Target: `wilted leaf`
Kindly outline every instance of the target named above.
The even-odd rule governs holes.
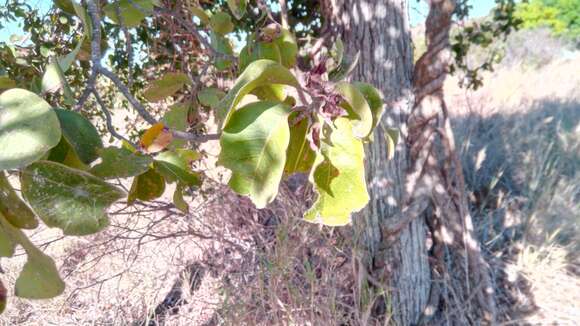
[[[304,218],[308,221],[320,223],[331,226],[338,226],[350,223],[351,214],[364,208],[369,201],[369,197],[366,186],[364,167],[364,150],[362,142],[353,135],[351,122],[345,118],[338,118],[335,122],[336,128],[331,135],[330,144],[322,142],[322,155],[318,157],[316,166],[310,178],[315,187],[318,197],[312,207],[306,213]]]
[[[98,150],[102,148],[103,146],[101,138],[98,132],[91,122],[79,113],[73,111],[60,109],[55,109],[55,111],[62,127],[63,136],[68,142],[83,163],[89,164],[98,158]]]
[[[359,138],[365,138],[371,133],[373,125],[373,117],[372,112],[363,94],[354,85],[344,82],[338,82],[335,87],[336,91],[344,97],[345,101],[343,105],[349,114],[349,117],[352,121],[354,135]]]
[[[7,303],[7,290],[4,286],[1,280],[0,281],[0,313],[1,315],[4,311],[6,307]],[[3,239],[0,239],[0,244],[2,240]],[[1,251],[1,247],[0,249]]]
[[[146,172],[153,161],[150,156],[142,155],[138,153],[134,153],[125,148],[108,147],[100,150],[100,155],[103,161],[95,166],[89,171],[93,174],[99,177],[107,179],[114,178],[125,178],[139,175]]]
[[[143,96],[149,101],[153,102],[157,102],[175,94],[178,91],[185,85],[191,83],[191,81],[187,75],[183,73],[179,72],[170,72],[172,73],[167,73],[159,79],[154,80],[148,88],[144,91]]]
[[[60,142],[61,130],[57,116],[48,103],[34,93],[21,89],[10,89],[0,95],[0,170],[20,168],[40,158]]]
[[[291,109],[286,104],[271,102],[256,102],[241,108],[232,114],[222,133],[220,141],[221,151],[219,158],[219,163],[233,172],[229,182],[230,187],[239,194],[248,195],[257,208],[263,208],[276,197],[286,161],[286,150],[289,144],[290,134],[287,120]]]
[[[279,84],[288,85],[298,87],[298,82],[292,73],[286,68],[279,63],[271,60],[258,60],[251,63],[246,69],[238,78],[236,82],[227,95],[223,98],[218,107],[217,113],[220,120],[227,123],[229,115],[235,111],[235,108],[242,98],[256,88],[264,85]]]
[[[29,229],[33,229],[38,226],[38,222],[33,212],[23,200],[17,195],[4,173],[0,170],[0,214],[2,214],[7,221],[17,228]]]
[[[234,28],[234,24],[232,23],[230,15],[224,12],[217,12],[211,16],[209,25],[212,30],[216,33],[222,35],[232,32]]]
[[[162,175],[150,168],[148,171],[140,175],[136,176],[133,180],[133,182],[129,193],[127,203],[131,204],[137,199],[144,201],[147,201],[155,199],[159,197],[164,193],[165,189],[165,181]]]
[[[121,0],[105,5],[103,9],[107,17],[117,24],[121,24],[121,19],[124,26],[131,28],[139,26],[142,20],[149,16],[153,13],[154,5],[154,1],[150,0]],[[119,6],[119,12],[121,16],[119,20],[115,6]]]
[[[152,126],[141,136],[140,143],[141,148],[147,153],[155,153],[161,151],[166,148],[173,141],[173,136],[171,132],[164,124],[160,122]]]
[[[95,233],[105,227],[108,223],[108,218],[105,211],[109,206],[122,197],[124,193],[119,189],[84,171],[73,169],[58,163],[47,161],[38,161],[25,168],[21,174],[22,194],[32,208],[44,222],[48,226],[61,228],[66,235],[83,235]]]

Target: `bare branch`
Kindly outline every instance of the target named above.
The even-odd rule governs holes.
[[[288,12],[286,0],[279,0],[279,3],[281,14],[280,16],[281,24],[284,28],[288,28]]]
[[[111,115],[109,111],[106,107],[103,101],[97,91],[92,91],[93,95],[94,95],[99,107],[104,114],[106,119],[106,125],[109,132],[112,136],[120,140],[125,141],[130,144],[134,147],[137,148],[136,144],[132,143],[131,141],[124,137],[116,131],[113,125]]]

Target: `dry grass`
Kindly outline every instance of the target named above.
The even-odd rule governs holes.
[[[564,50],[560,53],[553,49],[550,57],[538,65],[536,57],[531,57],[532,62],[526,61],[527,57],[511,58],[503,67],[487,77],[483,88],[473,93],[456,88],[454,80],[448,80],[447,95],[454,118],[473,210],[479,232],[495,269],[502,308],[506,324],[559,325],[574,325],[580,318],[580,262],[578,253],[580,248],[580,94],[580,75],[573,73],[580,65],[580,54]],[[524,46],[534,45],[530,42]]]

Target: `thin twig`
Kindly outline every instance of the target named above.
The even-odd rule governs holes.
[[[138,148],[136,144],[132,143],[131,141],[124,137],[116,131],[112,123],[112,119],[111,114],[107,108],[106,107],[103,101],[97,91],[92,91],[93,95],[94,95],[99,107],[104,114],[106,119],[106,125],[109,132],[112,136],[118,139],[126,142],[130,144],[135,148]]]

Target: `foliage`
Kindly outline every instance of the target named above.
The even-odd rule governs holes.
[[[549,27],[557,35],[562,35],[573,38],[580,37],[580,0],[532,0],[529,2],[519,4],[516,11],[516,16],[523,21],[522,27],[526,28]]]
[[[329,58],[311,59],[299,69],[298,60],[301,46],[293,30],[297,24],[317,25],[304,16],[291,19],[292,27],[280,25],[264,4],[237,0],[199,4],[195,1],[95,1],[55,0],[52,8],[44,15],[20,1],[8,1],[0,13],[0,21],[21,21],[30,38],[16,40],[18,45],[0,43],[0,157],[0,254],[11,257],[19,244],[29,257],[15,285],[16,295],[29,298],[47,298],[60,294],[64,288],[53,261],[32,244],[22,229],[35,229],[41,220],[46,226],[60,228],[65,235],[87,235],[100,231],[108,225],[107,209],[116,203],[130,205],[138,201],[150,201],[162,196],[168,183],[175,183],[174,206],[185,212],[190,210],[183,194],[194,194],[207,176],[193,164],[202,154],[197,149],[199,142],[218,140],[221,146],[218,163],[232,172],[228,185],[238,193],[249,197],[259,209],[275,200],[281,182],[294,173],[307,173],[319,197],[306,215],[306,220],[329,225],[350,224],[352,213],[363,209],[369,200],[365,180],[363,144],[371,139],[384,108],[382,94],[370,84],[346,82],[358,59],[344,56],[340,40]],[[142,120],[134,134],[123,135],[117,131],[110,113],[117,106],[134,109]],[[239,54],[234,51],[232,37],[247,35],[246,44]],[[127,194],[112,183],[119,178],[133,178]],[[105,147],[102,137],[107,133],[122,145]],[[218,122],[218,134],[207,134],[211,116]],[[22,199],[15,190],[13,174],[18,174]],[[112,101],[121,92],[126,101]],[[229,87],[223,80],[236,80]]]

